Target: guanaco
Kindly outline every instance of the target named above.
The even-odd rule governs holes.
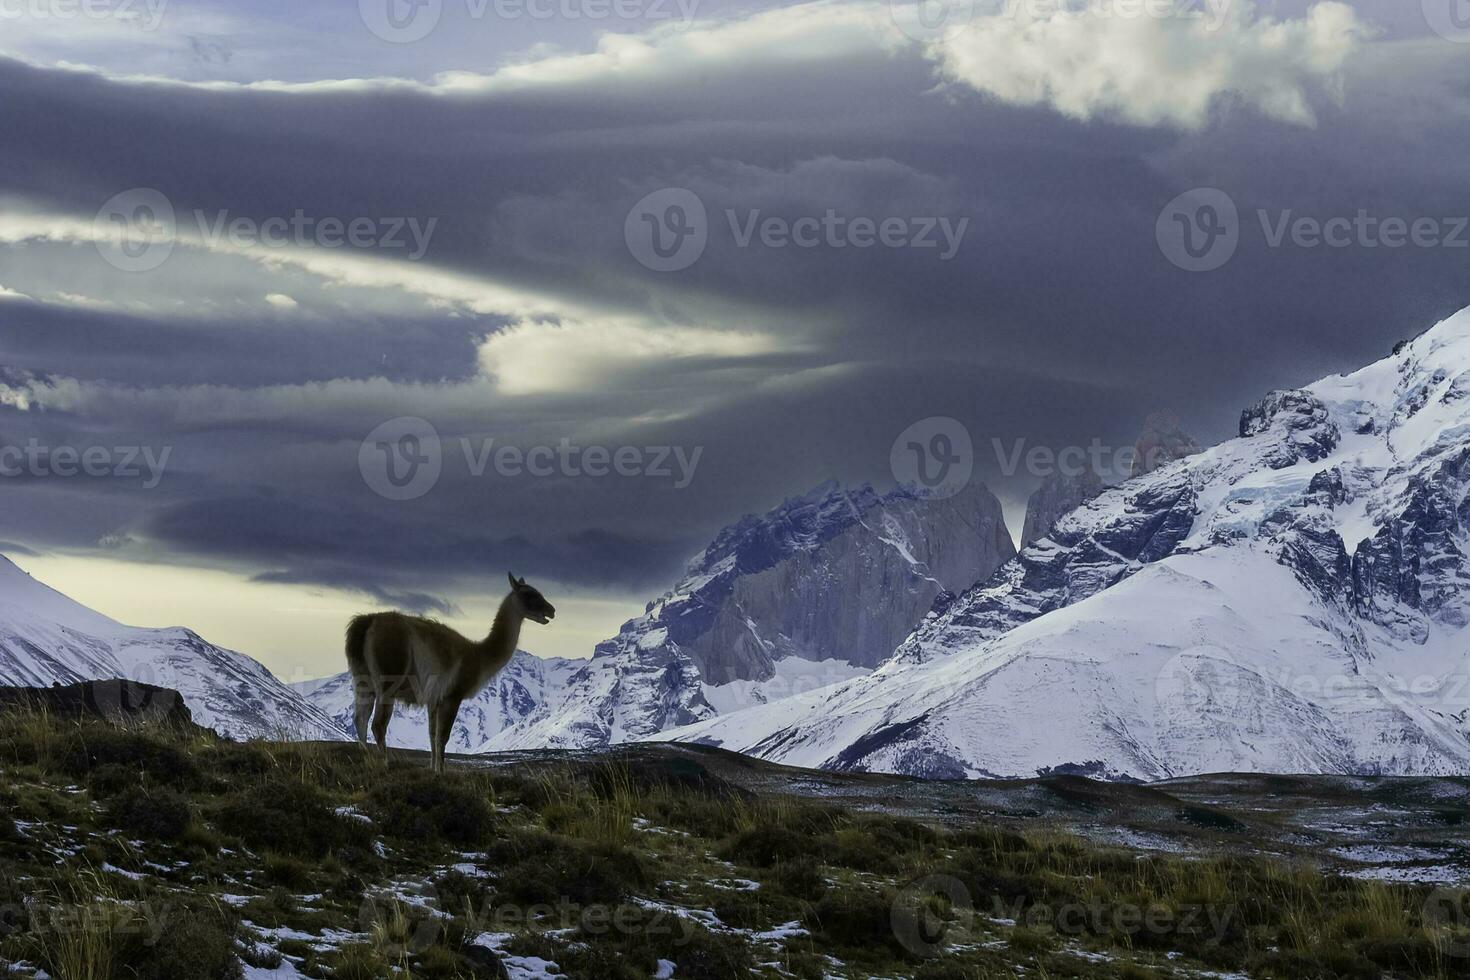
[[[555,607],[536,589],[509,573],[511,592],[502,600],[487,638],[477,642],[434,620],[393,612],[358,615],[347,624],[346,655],[354,683],[354,717],[358,740],[366,748],[369,715],[376,745],[386,754],[386,733],[395,702],[424,705],[428,712],[432,770],[444,772],[444,750],[462,702],[480,692],[514,656],[524,619],[547,625],[555,615]]]

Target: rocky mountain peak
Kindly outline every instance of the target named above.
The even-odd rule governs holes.
[[[1155,412],[1147,415],[1142,432],[1135,444],[1130,477],[1138,477],[1176,460],[1197,454],[1202,450],[1197,442],[1182,429],[1178,417],[1170,412]]]

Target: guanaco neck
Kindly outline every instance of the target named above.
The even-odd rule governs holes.
[[[507,595],[500,605],[488,636],[480,645],[485,654],[484,667],[491,672],[497,671],[508,663],[517,648],[524,617],[513,594]]]

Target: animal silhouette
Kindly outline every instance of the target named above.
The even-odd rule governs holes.
[[[386,733],[395,701],[427,707],[432,770],[444,771],[444,750],[462,702],[482,690],[513,657],[525,619],[544,625],[553,619],[556,608],[523,579],[509,575],[511,590],[501,603],[486,639],[473,641],[438,621],[392,612],[359,615],[348,623],[345,652],[354,683],[354,718],[359,742],[366,748],[369,716],[373,735],[379,749],[386,753]]]

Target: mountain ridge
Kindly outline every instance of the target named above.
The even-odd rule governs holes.
[[[300,737],[339,739],[347,736],[333,721],[250,657],[212,644],[187,627],[149,628],[127,626],[87,607],[34,578],[0,554],[0,684],[31,687],[65,686],[83,681],[122,678],[179,691],[197,723],[234,738],[273,737],[285,731]]]
[[[1107,489],[1058,521],[1049,534],[921,624],[874,674],[778,705],[752,708],[662,736],[712,744],[795,765],[950,776],[1029,775],[1062,767],[1148,780],[1214,770],[1417,773],[1470,772],[1467,692],[1453,681],[1466,673],[1464,637],[1470,582],[1470,310],[1447,319],[1375,364],[1300,388],[1272,391],[1241,414],[1239,437]]]

